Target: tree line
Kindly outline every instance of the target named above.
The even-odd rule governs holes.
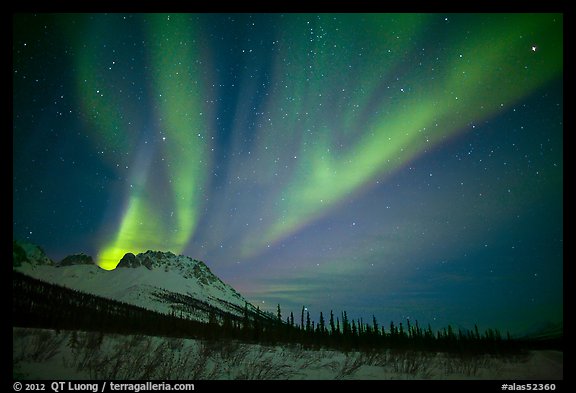
[[[13,270],[13,326],[74,330],[98,331],[105,333],[138,334],[205,339],[232,339],[263,344],[297,344],[309,348],[328,348],[347,351],[351,350],[406,349],[452,352],[496,353],[524,349],[527,343],[512,339],[508,333],[505,337],[497,329],[490,329],[480,332],[476,325],[473,330],[454,329],[451,325],[434,332],[429,324],[422,327],[418,321],[407,320],[399,323],[380,324],[374,316],[370,321],[349,318],[346,310],[336,315],[332,310],[326,315],[320,311],[318,322],[314,321],[304,306],[297,318],[292,313],[284,318],[279,304],[276,315],[249,307],[248,303],[234,314],[220,309],[186,295],[158,293],[156,297],[175,307],[168,313],[157,312],[131,304],[86,293],[36,279]],[[189,315],[204,316],[204,322],[190,319]]]
[[[436,331],[429,325],[422,327],[417,320],[413,322],[409,319],[396,325],[393,321],[386,325],[380,324],[374,315],[370,321],[365,321],[361,318],[355,319],[349,318],[347,312],[343,311],[336,316],[332,309],[327,316],[321,311],[317,322],[311,318],[309,311],[303,306],[297,323],[292,311],[284,320],[279,304],[276,311],[275,326],[258,327],[255,323],[252,327],[252,333],[259,336],[253,338],[275,342],[297,342],[308,347],[317,347],[332,348],[340,350],[369,350],[382,348],[426,350],[433,351],[448,351],[494,353],[519,349],[519,342],[512,339],[508,332],[504,337],[498,329],[487,329],[481,333],[476,324],[473,330],[454,329],[451,325]]]

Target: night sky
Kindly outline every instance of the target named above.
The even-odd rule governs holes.
[[[321,311],[371,321],[373,314],[383,326],[409,318],[434,327],[497,328],[517,334],[563,319],[563,17],[557,14],[20,14],[13,17],[13,238],[38,244],[56,261],[71,253],[89,253],[103,268],[112,269],[126,252],[170,251],[205,261],[212,271],[263,310],[274,311],[279,302],[285,317],[292,310],[297,320],[304,304],[316,321]]]

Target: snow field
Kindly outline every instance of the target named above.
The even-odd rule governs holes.
[[[266,346],[229,340],[213,341],[134,335],[101,334],[96,332],[56,331],[43,329],[13,328],[13,379],[97,379],[120,380],[292,380],[373,379],[381,380],[400,379],[499,379],[514,380],[563,379],[563,353],[558,351],[534,351],[521,355],[498,357],[488,355],[476,356],[461,356],[452,354],[391,350],[376,352],[342,352],[324,349],[316,350],[306,349],[299,345],[289,346]]]

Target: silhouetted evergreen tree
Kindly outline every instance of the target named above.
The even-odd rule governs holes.
[[[231,318],[230,314],[226,313],[223,318],[222,331],[223,336],[225,337],[229,337],[233,336],[233,327]]]
[[[406,331],[401,321],[398,328],[391,321],[389,334],[372,316],[372,324],[367,324],[360,318],[349,322],[347,312],[342,312],[342,331],[339,317],[334,322],[334,312],[330,312],[330,332],[326,328],[326,322],[321,311],[319,323],[312,321],[308,311],[304,322],[302,313],[300,328],[295,327],[293,312],[282,324],[280,304],[275,315],[269,312],[251,311],[246,303],[243,310],[240,306],[233,315],[181,294],[165,294],[164,300],[175,306],[166,315],[130,304],[88,294],[51,284],[14,272],[13,277],[13,322],[15,326],[97,331],[96,339],[107,333],[162,335],[208,339],[213,338],[233,338],[264,343],[282,342],[331,347],[344,350],[354,347],[362,349],[385,348],[410,348],[423,350],[483,353],[497,353],[507,350],[517,350],[518,344],[507,334],[505,341],[498,329],[487,329],[482,335],[475,324],[473,330],[459,328],[457,333],[450,325],[434,333],[430,325],[423,332],[417,320],[412,324],[410,320],[406,321]],[[208,323],[197,322],[182,316],[182,310],[189,312],[200,312],[208,316]],[[70,347],[77,345],[78,337],[73,333],[69,340]],[[98,345],[97,339],[91,345]]]
[[[434,339],[434,335],[430,324],[428,324],[427,331],[426,330],[425,338],[429,341],[433,340]]]
[[[244,332],[248,332],[248,331],[250,328],[250,320],[248,308],[248,303],[245,303],[245,306],[243,316],[242,328]]]
[[[319,331],[320,335],[324,335],[325,333],[325,323],[322,311],[320,312],[319,323]]]
[[[422,331],[418,323],[418,320],[416,320],[414,329],[415,335],[418,339],[421,339],[423,335],[422,332]]]
[[[447,339],[451,341],[454,340],[455,336],[454,335],[453,329],[451,325],[448,325],[447,332]]]
[[[397,333],[396,328],[393,321],[391,321],[390,324],[390,339],[392,343],[396,342]]]
[[[342,314],[342,320],[343,336],[347,337],[350,333],[350,326],[347,315],[346,311],[345,310]]]
[[[258,305],[256,313],[253,318],[253,330],[252,328],[253,336],[253,340],[257,342],[260,338],[262,334],[262,327],[261,320],[259,317],[261,313],[261,312]]]
[[[335,330],[336,330],[335,326],[334,319],[333,311],[331,309],[330,314],[330,322],[329,320],[330,325],[330,329],[331,329],[330,333],[333,337],[335,334]]]

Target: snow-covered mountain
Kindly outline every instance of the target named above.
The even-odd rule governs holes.
[[[230,286],[215,276],[203,262],[186,256],[176,255],[170,252],[148,251],[135,255],[129,252],[122,258],[116,269],[108,271],[101,268],[95,264],[90,256],[79,254],[68,256],[58,263],[54,263],[39,247],[27,243],[13,242],[13,269],[22,273],[41,280],[73,289],[132,304],[164,313],[174,313],[200,321],[207,321],[211,312],[226,312],[241,317],[246,307],[253,313],[257,309]]]

